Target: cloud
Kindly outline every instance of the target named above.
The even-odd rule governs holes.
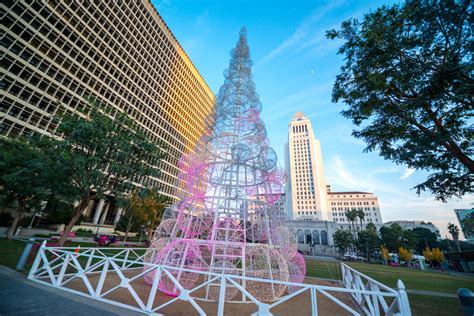
[[[283,53],[292,48],[303,49],[310,46],[313,46],[325,40],[324,33],[330,27],[327,25],[320,25],[319,23],[331,10],[340,6],[345,2],[340,0],[338,1],[330,1],[323,6],[316,9],[309,17],[305,19],[295,31],[275,48],[273,49],[256,64],[255,68],[257,68]]]
[[[331,94],[332,82],[326,82],[307,87],[284,98],[280,101],[268,108],[271,114],[269,115],[265,115],[265,122],[267,123],[292,114],[298,110],[303,112],[309,108],[313,111],[317,106],[321,108],[321,103],[318,103],[314,100],[320,100],[327,99],[326,96]],[[330,112],[337,106],[330,103]]]
[[[406,179],[412,175],[415,171],[415,169],[411,168],[407,167],[409,168],[406,168],[403,174],[400,178],[401,179]]]

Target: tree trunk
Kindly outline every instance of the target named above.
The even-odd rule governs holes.
[[[125,246],[125,244],[127,240],[129,232],[133,223],[132,222],[133,215],[132,217],[131,215],[127,224],[126,230],[124,238],[122,245]]]
[[[7,240],[11,240],[17,228],[19,222],[22,216],[24,209],[22,205],[20,204],[17,209],[15,213],[14,219],[12,223],[12,224],[8,230],[6,238]]]
[[[456,238],[454,241],[457,248],[458,252],[461,252],[459,240],[459,238]]]
[[[153,227],[151,224],[148,228],[147,238],[148,242],[151,242],[152,238],[153,231]]]
[[[91,199],[91,196],[89,196],[85,198],[82,198],[80,202],[76,208],[75,207],[75,212],[73,216],[66,227],[65,228],[61,237],[58,243],[62,247],[67,239],[69,234],[71,231],[73,227],[77,222],[87,207]]]

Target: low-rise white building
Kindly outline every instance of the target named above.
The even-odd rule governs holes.
[[[357,191],[337,192],[332,192],[329,184],[327,187],[327,191],[329,207],[329,219],[339,224],[348,224],[349,222],[344,212],[355,209],[364,211],[365,217],[362,222],[366,224],[368,223],[372,223],[378,226],[383,223],[378,200],[374,193]]]
[[[292,220],[287,222],[287,224],[296,236],[296,238],[298,245],[298,250],[306,254],[315,255],[319,255],[334,256],[336,253],[333,239],[333,235],[337,228],[335,222],[329,221],[294,220]]]

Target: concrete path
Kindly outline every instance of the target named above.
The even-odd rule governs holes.
[[[101,315],[105,316],[128,315],[144,315],[135,312],[74,294],[59,290],[27,280],[26,276],[13,270],[0,265],[0,316],[15,315],[41,315],[48,316],[52,315],[56,316],[69,315]]]
[[[406,292],[410,294],[415,294],[432,296],[443,297],[456,298],[458,297],[457,294],[440,292],[429,291],[419,290],[413,290],[407,289]]]

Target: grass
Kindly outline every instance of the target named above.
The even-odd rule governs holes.
[[[456,294],[457,289],[462,287],[474,290],[474,277],[467,277],[455,276],[442,273],[423,271],[414,269],[410,269],[402,267],[395,267],[372,264],[353,262],[349,262],[348,265],[372,278],[389,286],[395,288],[398,279],[402,280],[408,290],[420,290]]]
[[[351,267],[372,278],[395,289],[398,278],[403,281],[407,289],[412,290],[420,290],[455,294],[458,288],[464,287],[474,290],[474,277],[462,277],[433,272],[410,269],[402,267],[393,267],[374,264],[351,262],[345,262]],[[408,293],[411,308],[413,315],[428,315],[432,316],[452,314],[454,315],[461,314],[461,310],[458,298],[452,298],[414,294]],[[339,262],[326,262],[307,259],[307,275],[312,277],[327,278],[341,280],[341,275]]]
[[[425,295],[413,294],[409,294],[409,299],[412,315],[416,316],[417,315],[441,316],[450,315],[454,316],[457,315],[462,315],[462,312],[458,298],[452,298],[429,296]]]
[[[17,264],[21,254],[26,244],[26,243],[21,241],[13,240],[0,239],[0,264],[8,267],[14,269]],[[31,263],[27,264],[27,268],[31,267]]]
[[[314,277],[328,279],[337,280],[341,280],[341,276],[340,263],[337,261],[325,261],[309,259],[306,259],[306,275],[310,277]]]
[[[3,265],[13,269],[15,269],[16,266],[23,250],[25,248],[26,242],[15,240],[7,240],[2,238],[0,241],[0,265]],[[83,248],[98,247],[97,243],[73,242],[65,243],[65,247],[76,247],[80,245]],[[25,266],[24,272],[27,272],[31,267],[34,259],[31,254]],[[112,246],[104,247],[113,251],[115,247],[123,248],[120,244],[116,246]],[[79,262],[86,261],[86,258],[82,257]]]

